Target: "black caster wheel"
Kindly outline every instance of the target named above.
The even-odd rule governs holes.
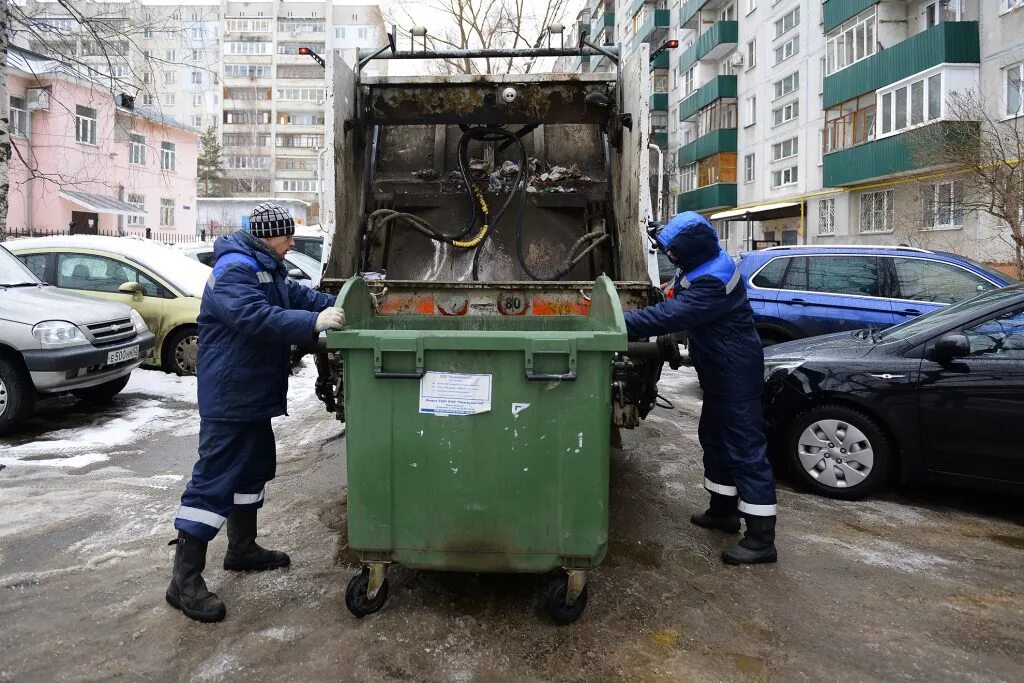
[[[565,604],[568,587],[568,577],[560,576],[552,581],[548,586],[546,592],[545,607],[547,612],[554,622],[559,625],[568,625],[578,620],[586,608],[588,592],[586,585],[572,606]]]
[[[352,577],[347,586],[345,600],[348,609],[356,618],[361,618],[377,612],[383,607],[388,597],[388,582],[386,577],[373,601],[368,599],[367,594],[369,579],[369,568],[364,568],[360,573]]]

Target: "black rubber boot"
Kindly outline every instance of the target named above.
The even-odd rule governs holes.
[[[711,493],[711,500],[709,509],[703,513],[692,515],[690,519],[693,524],[709,529],[723,531],[736,534],[740,529],[740,517],[737,509],[738,501],[738,496],[727,496],[716,493]]]
[[[740,540],[738,544],[723,551],[722,560],[728,564],[744,564],[775,563],[777,559],[777,551],[774,544],[775,536],[776,516],[760,516],[744,515],[746,526],[744,538]]]
[[[202,576],[206,563],[207,544],[179,530],[179,537],[171,543],[176,545],[175,556],[171,582],[166,593],[166,601],[190,618],[202,622],[219,622],[226,617],[226,607],[217,595],[209,591]]]
[[[235,507],[228,516],[227,525],[229,544],[224,560],[224,569],[234,571],[264,571],[290,566],[290,557],[283,552],[264,549],[255,542],[257,534],[257,509],[253,507]]]

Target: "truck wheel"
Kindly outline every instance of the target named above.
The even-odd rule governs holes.
[[[175,330],[169,335],[163,346],[161,357],[161,363],[164,370],[181,376],[196,375],[198,348],[198,329],[193,326],[186,326]]]
[[[378,612],[384,605],[388,596],[388,582],[386,577],[372,602],[367,596],[369,577],[369,568],[364,568],[358,574],[352,577],[347,586],[345,598],[346,606],[353,615],[359,618]]]
[[[545,598],[545,608],[552,620],[559,625],[568,625],[579,619],[586,607],[588,594],[586,585],[572,606],[568,606],[565,602],[568,589],[568,577],[560,576],[550,582],[547,588]]]
[[[83,401],[100,404],[108,402],[123,390],[128,383],[130,378],[130,374],[119,378],[96,386],[73,390],[72,393],[75,397]]]
[[[4,357],[0,357],[0,435],[12,432],[20,426],[23,419],[33,411],[36,395],[35,389],[27,372],[16,362]]]

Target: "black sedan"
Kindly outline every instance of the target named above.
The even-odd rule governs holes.
[[[774,453],[794,470],[798,479],[811,491],[834,498],[860,499],[892,481],[930,481],[1024,492],[1024,438],[1020,437],[1024,416],[1024,284],[993,291],[881,331],[873,329],[842,333],[771,346],[766,351],[765,416]]]

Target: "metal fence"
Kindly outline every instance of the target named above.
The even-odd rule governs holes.
[[[199,234],[188,234],[154,231],[150,229],[126,230],[98,230],[88,233],[63,229],[47,229],[9,228],[4,231],[0,231],[0,240],[30,237],[63,236],[74,235],[96,235],[110,237],[118,237],[153,240],[166,244],[177,244],[201,242],[216,236],[200,229]]]

